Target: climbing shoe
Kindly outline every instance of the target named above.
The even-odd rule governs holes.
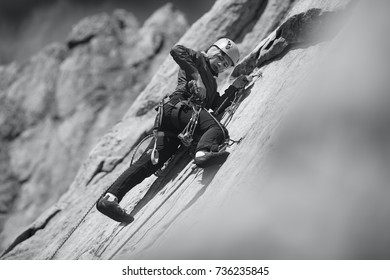
[[[118,222],[126,223],[130,223],[134,221],[134,217],[126,212],[123,208],[120,207],[117,197],[109,193],[108,192],[105,196],[100,199],[99,200],[96,205],[98,211],[112,219]]]
[[[195,158],[194,161],[197,166],[201,168],[204,168],[212,165],[221,164],[226,160],[229,154],[229,152],[225,151],[214,152],[208,151],[199,151],[195,154]]]

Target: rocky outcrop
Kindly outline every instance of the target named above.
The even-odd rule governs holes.
[[[1,214],[8,218],[1,235],[2,247],[13,239],[15,235],[35,220],[40,214],[54,203],[69,187],[79,168],[98,138],[108,131],[123,115],[154,74],[173,45],[184,33],[188,27],[184,16],[169,4],[156,11],[141,28],[132,13],[117,9],[112,15],[102,14],[89,17],[74,26],[65,45],[53,44],[22,64],[15,63],[1,68],[0,116],[1,134],[1,187],[0,192],[5,194],[0,201]]]
[[[231,78],[233,79],[241,75],[249,75],[256,68],[261,68],[268,60],[273,59],[277,56],[282,54],[293,47],[301,46],[309,44],[313,45],[333,38],[337,33],[347,17],[346,13],[347,7],[342,7],[337,10],[329,11],[317,8],[312,8],[304,12],[293,15],[285,21],[263,40],[262,40],[250,54],[243,59],[239,66],[235,68]],[[350,2],[348,5],[350,9],[354,2]]]
[[[230,155],[223,164],[200,170],[183,153],[176,157],[163,177],[151,177],[130,191],[120,204],[135,213],[135,221],[127,226],[116,223],[96,211],[95,202],[128,165],[133,147],[144,133],[151,129],[154,117],[153,105],[174,87],[177,69],[171,58],[165,59],[159,70],[119,123],[97,143],[80,169],[69,190],[28,229],[9,248],[3,258],[10,259],[176,259],[233,259],[388,258],[387,216],[389,211],[387,199],[388,166],[386,156],[382,156],[389,146],[386,127],[388,120],[388,79],[380,73],[388,73],[387,56],[388,49],[382,43],[372,55],[362,58],[388,27],[389,23],[383,7],[373,7],[364,2],[345,26],[339,25],[339,34],[322,42],[293,47],[282,55],[269,56],[267,65],[255,66],[248,74],[256,77],[228,126],[232,139],[242,139],[240,143],[229,148]],[[295,24],[288,24],[289,20],[308,16],[307,11],[318,9],[331,12],[345,7],[348,1],[337,0],[301,0],[286,6],[280,1],[224,1],[220,0],[182,38],[179,42],[200,50],[219,37],[228,36],[234,39],[242,38],[240,45],[255,62],[261,54],[256,49],[263,40],[268,41],[280,26],[284,26],[283,34],[295,34]],[[379,74],[359,71],[368,65],[380,70]],[[371,10],[376,12],[369,22],[362,22],[363,15]],[[268,23],[262,32],[259,24],[265,17]],[[261,35],[254,40],[254,29]],[[361,42],[361,34],[367,39]],[[226,76],[221,82],[228,82]]]

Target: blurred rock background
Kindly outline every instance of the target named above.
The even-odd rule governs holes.
[[[186,31],[189,24],[184,14],[171,4],[166,4],[155,11],[141,23],[134,14],[123,9],[114,10],[110,13],[104,12],[86,17],[77,23],[76,18],[86,14],[115,7],[121,3],[101,1],[96,5],[90,1],[82,2],[64,1],[51,2],[39,1],[33,6],[33,1],[16,1],[3,6],[10,5],[13,9],[22,8],[8,15],[8,22],[2,26],[2,35],[11,40],[11,44],[7,45],[7,40],[1,40],[1,53],[3,61],[12,58],[17,60],[0,67],[0,139],[1,143],[0,202],[0,232],[6,227],[0,238],[8,234],[12,235],[30,223],[45,209],[56,201],[68,188],[81,164],[99,137],[108,131],[121,118],[133,101],[148,83],[173,45]],[[53,39],[59,39],[64,42],[54,42],[44,47],[45,42]],[[10,35],[11,25],[15,28],[15,34]],[[29,59],[29,53],[37,51]],[[12,53],[11,57],[7,55],[7,51]]]
[[[64,43],[73,25],[86,17],[104,12],[109,14],[118,9],[123,9],[132,13],[136,18],[140,26],[155,11],[167,3],[167,0],[148,0],[144,1],[126,0],[17,0],[13,1],[0,1],[0,65],[9,63],[15,61],[22,61],[27,59],[49,44],[56,42]],[[184,1],[174,0],[169,2],[173,4],[183,13],[190,24],[197,20],[201,15],[209,10],[214,1],[203,0],[197,1]]]
[[[388,259],[390,246],[388,231],[389,199],[388,153],[390,145],[388,129],[389,40],[385,35],[390,25],[387,13],[389,5],[386,1],[306,0],[289,1],[221,0],[191,26],[170,4],[158,10],[143,24],[138,24],[132,15],[122,10],[104,15],[95,15],[81,21],[69,33],[65,42],[49,46],[25,63],[12,63],[1,68],[2,143],[2,197],[16,197],[11,217],[5,225],[2,237],[7,259],[327,259]],[[228,126],[232,139],[243,138],[242,142],[229,148],[230,155],[223,165],[203,170],[194,168],[192,163],[178,157],[165,177],[151,177],[130,191],[121,204],[135,215],[135,221],[129,226],[120,225],[98,213],[94,207],[96,200],[128,165],[132,148],[152,126],[155,114],[154,105],[175,86],[177,67],[168,54],[170,44],[179,43],[203,50],[218,38],[226,36],[237,41],[242,51],[242,62],[236,69],[247,74],[259,74]],[[229,83],[229,72],[219,78],[222,90]],[[124,98],[117,97],[126,91]]]

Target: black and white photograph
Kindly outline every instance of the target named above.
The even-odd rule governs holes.
[[[130,0],[0,0],[0,264],[12,260],[35,261],[66,260],[167,261],[215,260],[226,261],[263,260],[256,269],[231,268],[207,269],[209,279],[227,274],[231,276],[272,276],[272,267],[262,267],[266,260],[295,261],[390,260],[390,36],[390,1],[330,0],[200,0],[196,1]],[[123,275],[139,275],[128,267],[123,267]]]

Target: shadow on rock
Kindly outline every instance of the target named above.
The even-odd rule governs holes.
[[[159,176],[154,182],[149,189],[145,195],[137,204],[131,213],[131,215],[135,215],[155,197],[157,193],[161,191],[168,182],[174,180],[179,174],[188,164],[191,160],[191,158],[186,150],[182,151],[179,151],[173,159]]]
[[[164,187],[167,183],[174,180],[186,166],[190,163],[191,159],[187,151],[183,151],[178,153],[173,160],[166,168],[161,175],[155,181],[151,186],[145,195],[137,204],[131,213],[131,215],[135,215],[153,199]],[[199,192],[198,192],[187,206],[186,209],[190,207],[204,193],[207,187],[213,179],[219,169],[229,156],[229,152],[218,157],[213,159],[204,169],[201,181],[201,183],[203,186]],[[185,176],[189,176],[195,172],[191,171],[191,172]],[[193,166],[192,170],[195,170],[197,167]]]
[[[227,159],[230,154],[230,153],[227,152],[211,160],[210,161],[204,168],[204,169],[201,182],[204,186],[206,186],[210,184],[217,172],[221,167]]]
[[[186,206],[183,210],[184,211],[192,206],[205,192],[207,188],[215,176],[216,174],[223,164],[227,159],[230,153],[226,153],[214,159],[208,165],[204,167],[202,176],[201,183],[203,186]]]

